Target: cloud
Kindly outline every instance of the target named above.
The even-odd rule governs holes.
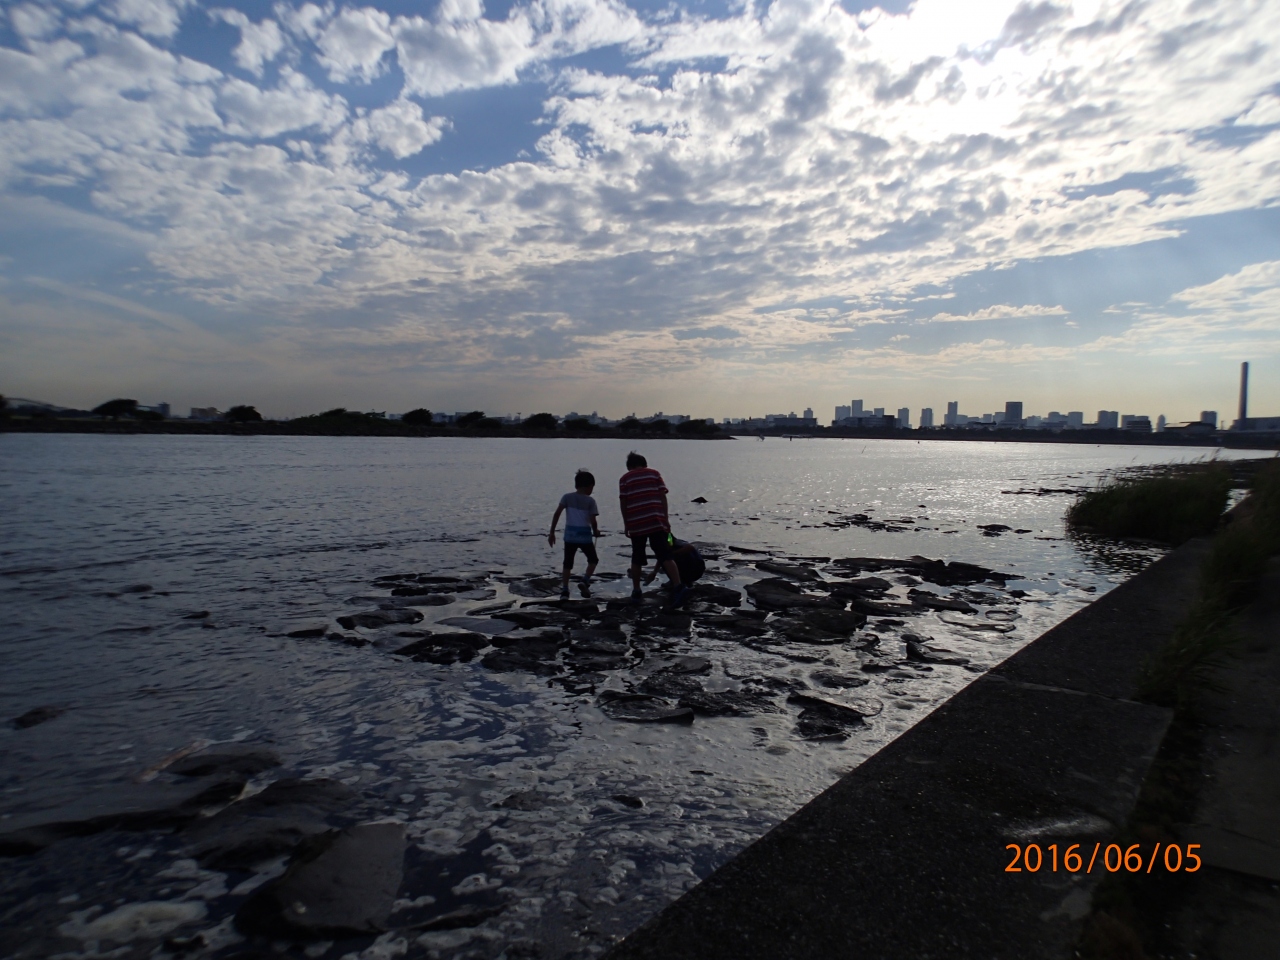
[[[262,75],[264,65],[272,61],[283,50],[285,43],[284,37],[277,23],[273,20],[267,19],[255,24],[244,14],[237,10],[220,8],[210,11],[210,16],[237,27],[241,35],[240,43],[233,49],[232,55],[239,66],[257,76]]]
[[[929,323],[971,322],[993,320],[1002,320],[1049,316],[1065,316],[1069,312],[1061,306],[1029,305],[1015,306],[1004,304],[997,304],[962,315],[956,315],[943,312],[928,318]]]
[[[226,130],[233,135],[257,138],[272,138],[286,132],[315,127],[323,131],[333,130],[346,118],[346,105],[344,99],[317,90],[304,75],[287,68],[282,70],[278,87],[265,90],[238,79],[228,79],[219,90],[217,103],[220,111],[227,120]]]
[[[142,33],[159,38],[170,38],[177,33],[183,11],[192,5],[193,0],[114,0],[105,6],[105,12],[120,23],[137,27]]]
[[[419,104],[403,100],[373,111],[353,124],[353,135],[357,140],[374,143],[399,159],[417,154],[427,146],[440,140],[449,124],[448,119],[441,117],[425,118]]]
[[[384,55],[395,47],[396,42],[391,31],[391,17],[383,11],[368,7],[358,9],[344,8],[321,32],[316,42],[319,49],[319,61],[328,71],[330,78],[336,82],[345,82],[353,79],[368,82],[380,75],[385,68]]]

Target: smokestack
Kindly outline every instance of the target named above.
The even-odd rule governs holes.
[[[1239,402],[1238,419],[1242,422],[1247,419],[1248,385],[1248,380],[1249,366],[1248,362],[1241,363],[1241,372]]]

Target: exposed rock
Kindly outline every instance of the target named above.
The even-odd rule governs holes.
[[[322,833],[330,829],[329,817],[351,806],[358,797],[351,789],[334,780],[284,779],[271,784],[262,792],[232,804],[211,817],[192,824],[183,834],[193,855],[205,866],[216,869],[249,869],[256,864],[291,851],[306,837]]]
[[[802,611],[799,618],[806,623],[816,628],[828,631],[834,634],[847,637],[866,624],[867,616],[862,613],[836,609],[827,609],[820,608]]]
[[[357,648],[369,645],[372,642],[363,637],[356,635],[347,635],[334,632],[326,635],[325,639],[332,642],[340,643]]]
[[[907,633],[904,637],[906,648],[907,659],[912,662],[945,665],[965,665],[970,662],[968,658],[940,656],[939,653],[949,653],[949,651],[933,651],[926,647],[921,639]]]
[[[641,723],[692,723],[694,715],[689,707],[673,707],[668,701],[656,696],[641,694],[629,694],[616,691],[603,691],[596,703],[604,714],[614,720]]]
[[[318,639],[323,637],[329,632],[327,623],[297,629],[287,632],[285,636],[292,639]]]
[[[394,651],[395,654],[411,657],[415,662],[429,662],[444,665],[460,662],[470,662],[478,651],[490,645],[490,639],[481,634],[473,633],[444,633],[429,635]]]
[[[644,800],[630,795],[619,794],[613,795],[610,799],[632,809],[639,809],[644,807]]]
[[[816,671],[810,675],[812,680],[822,686],[837,689],[851,689],[866,685],[870,682],[867,678],[840,674],[833,671]]]
[[[742,595],[740,591],[707,583],[697,582],[691,588],[692,599],[715,604],[726,607],[736,607],[740,605],[742,600]]]
[[[704,497],[700,496],[690,501],[691,503],[700,504],[705,504],[709,501]]]
[[[382,932],[392,911],[402,879],[405,848],[404,825],[396,823],[365,824],[313,837],[300,846],[284,876],[253,893],[236,914],[236,926],[243,931],[272,937],[289,936],[321,939],[346,935]]]
[[[773,560],[764,560],[756,562],[757,569],[774,574],[785,579],[802,582],[811,582],[820,581],[821,577],[810,568],[796,564]]]
[[[770,631],[763,621],[732,614],[702,618],[699,622],[717,632],[724,632],[739,636],[750,636],[757,637],[767,635]]]
[[[11,726],[15,729],[27,729],[54,719],[62,715],[66,712],[65,708],[49,705],[34,708],[11,720]]]
[[[695,677],[687,674],[660,672],[645,678],[640,682],[637,688],[639,692],[646,694],[677,699],[687,694],[702,691],[702,682]]]
[[[528,629],[580,623],[580,618],[564,612],[553,610],[510,610],[493,616],[497,619],[515,624],[519,627]]]
[[[757,607],[766,610],[787,610],[797,608],[825,607],[837,610],[841,606],[840,602],[824,597],[814,597],[803,594],[798,586],[788,580],[779,578],[771,578],[746,585],[745,590]]]
[[[545,676],[550,676],[561,672],[559,665],[554,662],[559,650],[559,645],[553,641],[530,638],[525,638],[513,642],[485,655],[481,662],[485,668],[498,672],[527,672]]]
[[[982,530],[984,536],[998,536],[1011,530],[1009,526],[1002,524],[990,524],[978,525],[977,529]]]
[[[895,616],[902,615],[906,616],[919,615],[924,608],[911,604],[873,601],[855,598],[850,601],[850,609],[861,614],[883,616]]]
[[[716,691],[712,692],[697,690],[683,694],[678,701],[678,706],[691,708],[696,714],[708,716],[747,716],[762,712],[773,712],[778,709],[775,699],[761,692],[743,691]]]
[[[514,621],[501,619],[471,616],[458,616],[441,619],[437,622],[443,626],[449,626],[472,632],[493,636],[502,634],[518,628]]]
[[[936,610],[946,610],[971,614],[977,612],[975,607],[963,600],[952,598],[941,597],[928,591],[914,590],[909,590],[908,594],[914,604]]]
[[[423,614],[419,611],[407,608],[382,609],[338,617],[337,622],[345,629],[361,628],[372,629],[393,625],[418,623],[424,619]]]
[[[508,583],[508,589],[510,593],[519,596],[539,598],[551,597],[559,593],[562,583],[560,579],[555,577],[542,577]]]
[[[863,725],[865,717],[871,715],[846,704],[838,703],[808,694],[796,694],[790,696],[787,701],[803,707],[797,722],[797,733],[803,738],[809,740],[845,740],[849,735],[850,731]]]
[[[281,759],[273,752],[262,747],[221,745],[182,758],[165,767],[167,772],[186,777],[202,777],[231,774],[250,777],[281,765]]]
[[[832,645],[842,643],[847,636],[803,621],[793,620],[778,620],[771,623],[778,638],[797,643],[824,645]]]

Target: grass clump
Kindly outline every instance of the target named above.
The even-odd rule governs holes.
[[[1220,464],[1198,464],[1186,467],[1166,467],[1159,474],[1113,477],[1094,490],[1083,493],[1067,511],[1066,524],[1073,532],[1111,538],[1148,540],[1173,545],[1210,533],[1216,526],[1226,506],[1232,481],[1230,471]]]
[[[1198,598],[1164,650],[1146,668],[1139,694],[1143,699],[1164,705],[1183,706],[1196,686],[1208,682],[1208,676],[1236,640],[1228,624],[1235,613],[1251,601],[1270,558],[1280,552],[1280,466],[1272,462],[1254,476],[1248,497],[1233,511],[1228,526],[1217,535],[1202,566]]]

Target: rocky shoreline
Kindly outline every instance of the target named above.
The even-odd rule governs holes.
[[[521,689],[539,689],[621,727],[695,729],[701,724],[781,722],[794,743],[838,745],[865,734],[889,706],[912,708],[912,697],[897,698],[936,671],[983,672],[987,666],[930,638],[941,627],[982,647],[1014,631],[1024,591],[1008,587],[1012,575],[970,564],[925,558],[793,557],[702,543],[710,568],[684,609],[670,610],[663,591],[653,589],[638,606],[622,596],[600,596],[560,602],[556,577],[413,571],[379,577],[323,620],[286,623],[278,633],[282,640],[383,657],[417,672],[471,670]],[[118,943],[185,956],[228,956],[279,941],[316,958],[403,940],[408,950],[430,956],[451,937],[490,945],[475,956],[591,956],[600,950],[548,943],[521,919],[522,902],[536,895],[538,853],[503,867],[503,851],[519,842],[520,823],[541,816],[546,795],[514,791],[491,800],[495,824],[442,857],[431,818],[410,818],[337,779],[301,775],[269,744],[196,744],[154,764],[118,790],[59,811],[8,819],[0,836],[0,855],[38,889],[42,859],[53,857],[89,878],[102,874],[111,849],[167,850],[177,864],[139,887],[114,909],[79,911],[44,902],[3,940],[14,956],[44,956],[76,940],[88,945]],[[613,791],[599,798],[600,809],[643,819],[657,797]],[[35,708],[13,722],[22,729],[57,721],[57,711]],[[521,883],[503,885],[504,870]]]

